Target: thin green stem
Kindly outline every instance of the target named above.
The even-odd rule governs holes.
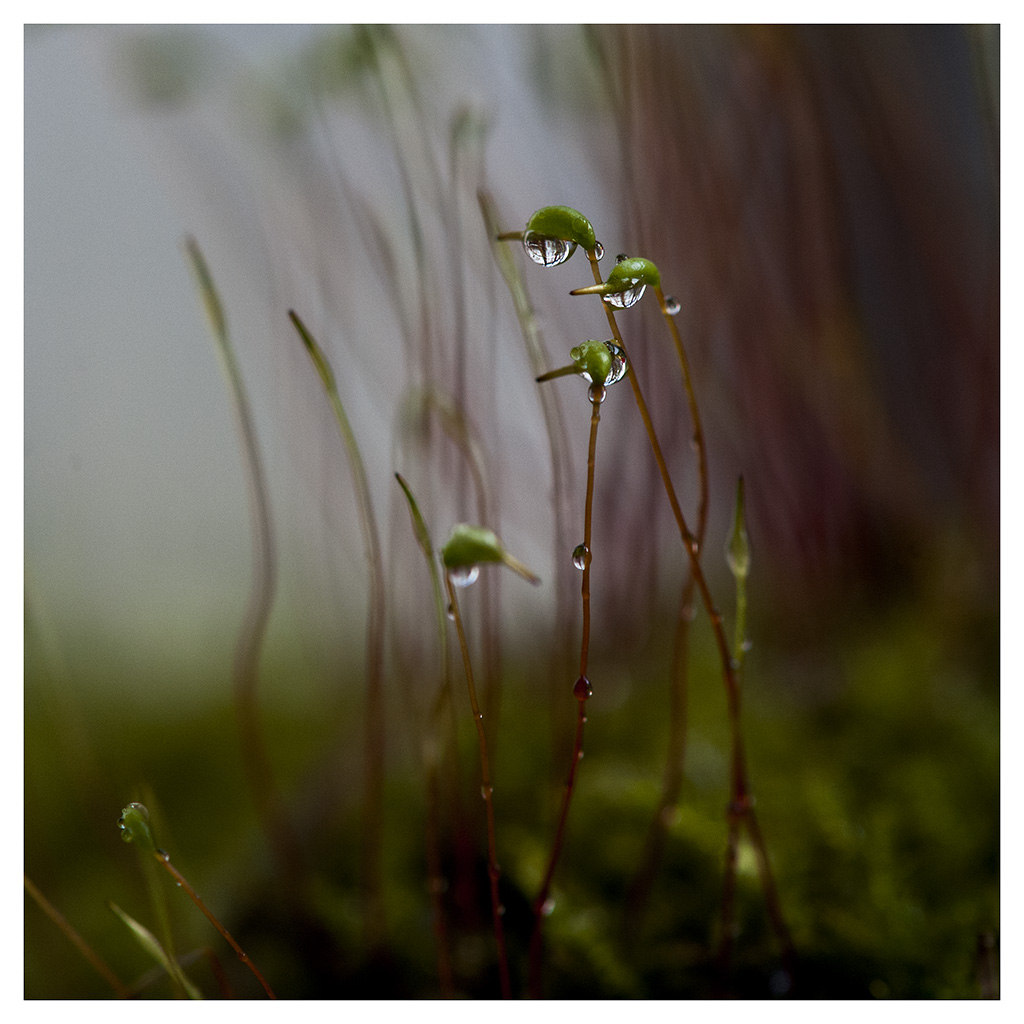
[[[596,448],[601,406],[605,393],[603,385],[594,385],[590,392],[592,407],[588,454],[588,464],[584,519],[584,562],[581,588],[582,608],[582,626],[579,677],[574,687],[574,695],[577,700],[577,721],[572,753],[563,799],[548,865],[540,888],[533,904],[534,923],[529,950],[529,990],[532,998],[541,998],[543,990],[542,969],[543,939],[543,921],[550,909],[549,898],[551,886],[564,843],[567,821],[578,765],[583,755],[582,751],[587,701],[591,694],[591,686],[587,677],[591,624],[590,579],[592,556],[592,516],[596,458]]]
[[[506,944],[503,925],[504,909],[500,901],[498,885],[500,877],[500,868],[497,861],[493,799],[493,787],[491,779],[486,736],[483,725],[483,718],[476,695],[469,649],[454,587],[450,574],[446,572],[445,581],[448,596],[460,644],[472,713],[478,739],[481,768],[481,792],[486,808],[488,842],[488,868],[495,938],[497,949],[502,998],[511,998],[511,987]]]
[[[276,999],[275,994],[259,970],[228,931],[213,914],[179,871],[174,867],[166,853],[158,849],[151,852],[156,861],[169,873],[176,883],[213,925],[232,948],[240,960],[247,966],[257,979],[270,999]]]
[[[106,963],[67,920],[46,898],[30,879],[24,874],[24,887],[37,905],[74,946],[103,979],[109,984],[118,998],[130,998],[131,992]]]
[[[385,604],[383,559],[366,471],[357,442],[342,403],[333,371],[324,353],[295,311],[289,310],[288,314],[305,346],[325,388],[347,453],[369,572],[369,604],[367,630],[366,730],[364,744],[364,824],[362,853],[364,932],[368,946],[372,950],[382,945],[384,930],[383,904],[380,875],[384,744],[383,655]]]

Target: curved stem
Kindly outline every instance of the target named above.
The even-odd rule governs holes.
[[[660,863],[667,829],[681,792],[686,745],[689,636],[694,586],[693,573],[688,571],[682,590],[674,644],[670,694],[669,739],[660,799],[650,825],[641,864],[634,877],[627,900],[627,926],[634,932],[639,929]],[[664,319],[671,335],[679,363],[693,428],[692,438],[697,460],[698,496],[696,539],[699,551],[703,549],[708,513],[708,476],[706,448],[701,420],[688,359],[674,317],[669,311],[663,290],[657,284],[654,289]]]
[[[362,855],[362,867],[364,883],[364,935],[371,950],[382,945],[384,929],[383,901],[381,890],[380,865],[384,742],[383,655],[385,604],[383,559],[366,471],[357,442],[341,400],[333,371],[324,353],[294,310],[289,310],[288,315],[306,347],[326,391],[347,453],[369,572],[369,603],[367,629],[366,729],[364,743],[364,829]]]
[[[438,773],[440,754],[441,719],[446,707],[452,707],[450,660],[444,605],[439,572],[430,534],[411,490],[401,474],[396,472],[395,476],[405,495],[410,509],[414,533],[425,558],[431,580],[440,649],[441,667],[440,683],[429,712],[427,734],[423,740],[423,755],[427,795],[425,836],[429,894],[431,901],[438,965],[438,976],[442,999],[455,995],[443,897],[445,885],[441,863],[438,821],[440,803]]]
[[[468,645],[454,587],[450,575],[445,573],[445,584],[460,643],[474,723],[478,737],[481,767],[481,792],[486,809],[488,840],[488,864],[494,931],[498,954],[498,963],[502,998],[512,998],[506,945],[502,920],[503,908],[500,902],[498,887],[500,868],[497,862],[493,802],[493,786],[491,782],[486,736],[483,725],[483,720],[476,694]]]
[[[584,564],[581,588],[583,621],[582,629],[579,677],[573,689],[578,703],[576,729],[568,776],[552,848],[544,878],[533,906],[534,922],[529,951],[529,990],[532,998],[542,998],[542,941],[543,921],[549,907],[548,901],[552,882],[564,843],[568,813],[573,793],[577,768],[582,756],[586,701],[591,694],[590,684],[587,678],[591,617],[590,600],[590,577],[592,557],[592,514],[595,473],[597,436],[600,419],[600,407],[604,397],[604,387],[596,384],[591,390],[592,410],[588,454],[588,468],[584,522]]]
[[[224,311],[207,264],[195,239],[188,237],[184,242],[207,314],[230,394],[248,487],[252,527],[252,577],[249,600],[236,647],[233,668],[233,684],[244,770],[260,823],[287,883],[296,888],[301,874],[301,856],[298,840],[284,811],[273,777],[260,722],[257,695],[259,657],[269,622],[276,586],[276,556],[266,481],[248,397],[227,328]]]

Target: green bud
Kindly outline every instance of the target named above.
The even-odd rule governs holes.
[[[155,845],[150,826],[150,817],[148,809],[142,803],[132,802],[124,808],[118,822],[122,840],[127,843],[135,842],[148,852],[155,852]]]
[[[587,250],[594,250],[596,243],[594,229],[588,219],[575,209],[565,206],[549,206],[536,211],[530,218],[526,227],[526,233],[533,232],[539,235],[566,240],[581,245]]]
[[[647,286],[656,287],[660,285],[660,273],[656,265],[647,259],[627,257],[616,264],[604,282],[572,290],[571,295],[597,294],[601,296],[606,303],[617,308],[627,308],[638,302]]]
[[[606,283],[614,286],[612,290],[625,290],[638,284],[648,285],[652,287],[660,285],[660,272],[654,263],[644,258],[635,257],[623,260],[617,263],[610,272]]]
[[[447,571],[470,569],[481,564],[492,563],[502,563],[535,585],[540,582],[538,577],[525,566],[506,551],[498,537],[490,530],[482,527],[465,524],[458,524],[441,550],[442,561]]]
[[[738,481],[736,502],[733,526],[727,540],[725,551],[726,560],[733,575],[738,579],[745,579],[749,572],[750,563],[749,540],[745,527],[744,506],[744,482],[741,474]]]
[[[593,384],[604,385],[612,369],[612,352],[604,341],[589,340],[571,349],[570,356],[574,361],[578,373],[585,373]]]

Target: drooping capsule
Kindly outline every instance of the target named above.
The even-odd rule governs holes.
[[[640,300],[647,286],[660,286],[660,273],[656,265],[646,259],[638,257],[619,260],[604,282],[572,290],[571,295],[599,294],[606,304],[615,308],[628,308]]]
[[[533,261],[544,266],[556,266],[566,261],[580,244],[588,251],[594,250],[597,244],[592,225],[580,212],[568,206],[549,206],[536,211],[528,221],[522,238],[524,250]]]
[[[626,357],[622,348],[613,341],[604,341],[588,340],[573,348],[570,353],[580,375],[590,384],[609,386],[621,380],[628,368]]]
[[[467,586],[477,578],[480,564],[502,563],[532,583],[539,584],[539,578],[521,562],[509,554],[492,530],[468,524],[458,524],[441,550],[442,562],[453,584],[457,586]]]

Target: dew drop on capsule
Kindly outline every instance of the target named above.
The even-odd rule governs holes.
[[[592,688],[588,678],[581,675],[575,683],[573,693],[578,701],[584,701],[592,696]]]
[[[594,250],[595,258],[599,261],[603,258],[604,254],[604,248],[602,244],[598,241],[595,242]]]
[[[586,568],[588,549],[586,545],[581,543],[574,548],[572,555],[572,560],[574,565],[577,569],[582,571]]]
[[[612,364],[608,376],[605,381],[606,387],[619,381],[625,376],[628,366],[624,351],[620,346],[611,342],[605,342],[612,356]]]
[[[469,586],[475,582],[479,575],[479,565],[470,565],[468,566],[459,566],[454,568],[449,571],[450,578],[453,585],[460,588],[464,588]]]
[[[673,296],[665,296],[665,310],[669,315],[674,316],[680,312],[681,306],[678,300]]]
[[[525,252],[535,262],[545,267],[556,266],[566,261],[576,249],[576,243],[569,240],[542,235],[536,232],[529,231],[524,234],[522,242]]]
[[[613,292],[603,296],[605,303],[615,308],[624,309],[628,308],[636,304],[644,294],[647,285],[643,283],[637,283],[624,291],[618,292]]]

